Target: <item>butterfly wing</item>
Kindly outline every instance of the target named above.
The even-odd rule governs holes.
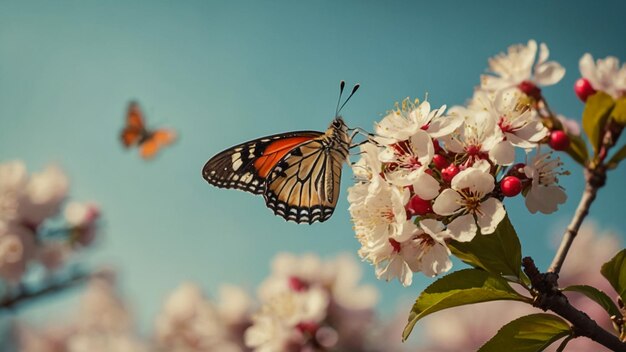
[[[137,102],[131,102],[128,107],[126,117],[126,125],[121,132],[120,137],[123,145],[127,148],[133,145],[138,144],[146,132],[142,113],[139,106]]]
[[[233,188],[256,194],[261,194],[265,193],[266,180],[270,173],[281,159],[295,147],[321,136],[323,132],[311,131],[299,131],[279,134],[257,139],[234,146],[221,152],[210,159],[203,168],[203,177],[208,183],[221,188]]]
[[[140,143],[139,151],[142,158],[147,160],[153,158],[158,152],[161,148],[172,143],[177,139],[176,134],[173,130],[167,129],[160,129],[150,133],[149,137]]]
[[[348,150],[347,146],[329,144],[325,137],[320,137],[300,145],[293,149],[276,165],[267,181],[267,188],[265,194],[266,205],[277,215],[281,216],[289,221],[311,224],[316,221],[324,222],[333,214],[339,195],[342,164],[347,160]]]

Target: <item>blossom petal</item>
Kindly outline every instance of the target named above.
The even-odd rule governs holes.
[[[441,117],[437,117],[431,121],[427,130],[432,138],[439,138],[443,136],[451,134],[455,130],[461,126],[464,121],[462,117],[457,115],[448,115]]]
[[[480,215],[477,214],[477,223],[481,230],[481,234],[490,234],[494,232],[498,225],[504,217],[506,213],[503,205],[500,201],[495,198],[490,198],[480,203]]]
[[[481,195],[489,194],[494,189],[495,185],[493,176],[488,173],[476,168],[469,168],[462,171],[454,177],[451,183],[452,188],[456,190],[470,189],[472,191]],[[442,215],[450,215],[448,214],[439,214]]]
[[[538,65],[542,64],[547,61],[547,60],[549,56],[549,50],[546,44],[544,43],[540,43],[539,55],[538,56],[537,63]]]
[[[448,224],[447,227],[451,237],[458,241],[463,242],[468,242],[472,240],[475,236],[477,231],[477,226],[475,222],[474,217],[470,214],[466,214],[458,217]]]
[[[433,211],[437,214],[446,216],[447,215],[452,215],[461,208],[460,204],[459,204],[462,198],[457,192],[452,189],[445,189],[436,199],[433,205]]]
[[[422,171],[415,180],[413,184],[414,193],[424,200],[431,200],[435,198],[439,193],[440,184],[434,177]]]
[[[552,85],[557,83],[564,77],[565,73],[565,69],[558,62],[552,61],[540,65],[535,67],[534,80],[538,85],[547,86]]]
[[[559,187],[555,185],[549,185],[551,186],[537,187],[532,187],[526,196],[526,205],[530,212],[534,214],[538,211],[544,214],[549,214],[554,212],[558,209],[558,205],[564,203],[567,199],[566,193]]]
[[[427,250],[423,255],[421,259],[421,271],[427,276],[433,277],[441,273],[449,271],[452,267],[452,263],[450,259],[450,251],[444,244],[437,243]]]
[[[598,82],[596,72],[596,66],[593,58],[591,54],[585,53],[579,61],[579,69],[582,77],[587,79],[595,89],[598,89]]]
[[[515,150],[513,146],[509,141],[503,140],[495,145],[489,152],[489,156],[491,160],[493,160],[496,164],[501,165],[508,165],[512,164],[515,160]]]
[[[406,287],[412,285],[412,278],[413,274],[407,263],[399,256],[394,256],[383,266],[378,266],[376,269],[376,275],[378,279],[384,279],[385,281],[389,281],[396,277],[402,284],[402,285]]]
[[[439,241],[444,239],[449,236],[448,232],[445,230],[445,226],[439,221],[432,219],[424,219],[419,222],[420,227],[423,231],[435,239]]]

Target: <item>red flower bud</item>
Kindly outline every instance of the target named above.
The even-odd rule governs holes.
[[[433,157],[433,162],[436,168],[440,170],[441,170],[447,167],[449,164],[448,160],[443,156],[439,154],[435,154]]]
[[[541,89],[534,84],[533,82],[527,81],[522,81],[518,86],[519,89],[528,96],[536,100],[540,100],[541,98]]]
[[[508,197],[512,197],[517,195],[521,192],[522,188],[522,183],[520,179],[514,176],[507,176],[501,180],[500,186],[502,194]]]
[[[420,198],[420,197],[416,195],[411,198],[408,203],[406,207],[408,212],[411,216],[416,215],[424,215],[432,212],[432,206],[430,201],[424,200]]]
[[[460,169],[454,164],[450,164],[450,165],[441,171],[442,177],[444,181],[449,183],[460,171]]]
[[[578,96],[581,101],[586,102],[589,96],[590,96],[596,93],[596,91],[588,80],[584,78],[580,78],[575,82],[574,87],[575,94]]]
[[[307,290],[309,285],[304,281],[297,277],[293,276],[292,276],[288,278],[288,282],[289,286],[293,291],[298,292],[304,291]]]
[[[556,130],[551,132],[550,137],[548,143],[553,150],[561,151],[565,150],[569,147],[570,141],[570,140],[567,134],[563,131],[559,130]]]

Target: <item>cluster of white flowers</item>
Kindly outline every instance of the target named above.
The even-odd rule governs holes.
[[[377,291],[372,287],[358,284],[361,274],[358,264],[348,256],[341,256],[329,261],[321,261],[319,257],[312,255],[306,255],[299,257],[289,254],[279,254],[272,264],[273,272],[260,286],[258,293],[262,305],[258,312],[252,315],[252,325],[245,333],[245,341],[248,346],[259,352],[272,351],[361,350],[370,350],[367,340],[368,330],[372,327],[373,307],[377,300]]]
[[[67,197],[69,186],[69,181],[63,172],[56,166],[50,166],[40,172],[29,175],[23,161],[11,161],[0,164],[0,278],[14,284],[20,281],[31,261],[39,262],[50,270],[59,268],[76,248],[89,245],[94,237],[96,222],[99,216],[99,209],[95,204],[71,202],[66,206],[63,214],[65,225],[60,228],[48,226],[47,221],[61,216],[62,206]]]
[[[77,314],[65,324],[56,323],[49,328],[40,330],[24,324],[20,325],[17,330],[20,352],[82,352],[86,351],[101,352],[146,352],[150,350],[147,345],[137,336],[129,310],[119,296],[113,283],[113,277],[103,274],[93,279],[89,284],[82,298]]]
[[[421,272],[430,277],[451,269],[450,252],[446,244],[449,240],[470,241],[478,234],[487,235],[493,233],[506,214],[502,199],[522,194],[525,198],[527,207],[532,212],[553,213],[566,199],[566,194],[558,184],[558,176],[564,174],[559,158],[552,157],[552,152],[541,153],[540,144],[549,144],[553,149],[562,150],[568,146],[552,142],[552,136],[538,112],[537,103],[542,98],[539,86],[556,84],[566,72],[557,62],[548,61],[548,48],[542,43],[537,57],[537,42],[529,41],[528,45],[516,45],[489,61],[491,75],[483,75],[481,85],[467,105],[451,107],[446,114],[446,106],[435,109],[427,102],[405,100],[375,125],[375,136],[361,147],[361,159],[352,166],[358,183],[349,189],[350,210],[357,238],[362,246],[358,255],[375,265],[377,278],[388,280],[396,278],[405,286],[411,285],[413,272]],[[515,164],[516,149],[526,152],[527,162]]]
[[[205,298],[200,288],[192,283],[184,283],[170,295],[156,321],[156,342],[159,350],[175,352],[213,351],[237,352],[245,350],[243,342],[243,332],[250,324],[250,314],[252,307],[252,300],[244,290],[235,286],[225,285],[220,288],[219,301],[215,303]]]
[[[384,323],[375,316],[374,306],[378,299],[378,291],[372,286],[358,284],[362,274],[358,261],[347,253],[330,260],[322,260],[313,254],[297,255],[282,253],[273,260],[271,275],[259,285],[257,301],[241,288],[230,285],[221,285],[216,300],[208,299],[198,286],[190,282],[182,284],[167,297],[155,321],[155,329],[149,338],[141,337],[136,331],[130,310],[120,297],[115,287],[112,274],[99,274],[91,281],[83,297],[77,314],[60,325],[58,317],[50,328],[34,328],[23,323],[18,324],[15,335],[20,352],[93,351],[138,352],[151,351],[184,352],[311,351],[398,351],[411,350],[413,346],[408,345],[400,346],[399,336],[406,319],[404,312],[391,320],[391,324]]]

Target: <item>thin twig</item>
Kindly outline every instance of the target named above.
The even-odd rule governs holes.
[[[541,274],[530,257],[525,257],[523,261],[524,272],[528,275],[533,285],[534,295],[535,295],[533,305],[544,310],[549,310],[568,320],[572,325],[572,330],[575,336],[585,336],[606,347],[613,351],[622,352],[626,352],[626,343],[620,341],[618,337],[603,329],[592,319],[585,313],[579,310],[570,304],[567,298],[558,288],[556,278],[558,277],[552,273]]]
[[[89,273],[84,273],[80,273],[74,274],[68,279],[52,283],[41,288],[40,289],[30,290],[26,288],[22,289],[18,294],[6,297],[0,300],[0,310],[8,309],[12,309],[24,303],[32,301],[38,298],[59,292],[75,286],[93,277],[93,275]]]
[[[589,182],[588,181],[578,206],[572,219],[565,232],[559,248],[556,253],[554,258],[548,270],[550,272],[558,275],[568,252],[581,226],[583,221],[589,213],[589,209],[592,203],[595,199],[600,185],[594,185]]]
[[[609,150],[613,147],[621,134],[624,127],[614,121],[610,120],[605,127],[601,145],[597,154],[592,161],[588,163],[584,170],[586,185],[580,201],[573,218],[566,230],[558,250],[547,272],[558,275],[560,271],[566,256],[578,232],[583,221],[589,213],[589,209],[596,197],[598,190],[606,184],[606,166],[604,162]]]

